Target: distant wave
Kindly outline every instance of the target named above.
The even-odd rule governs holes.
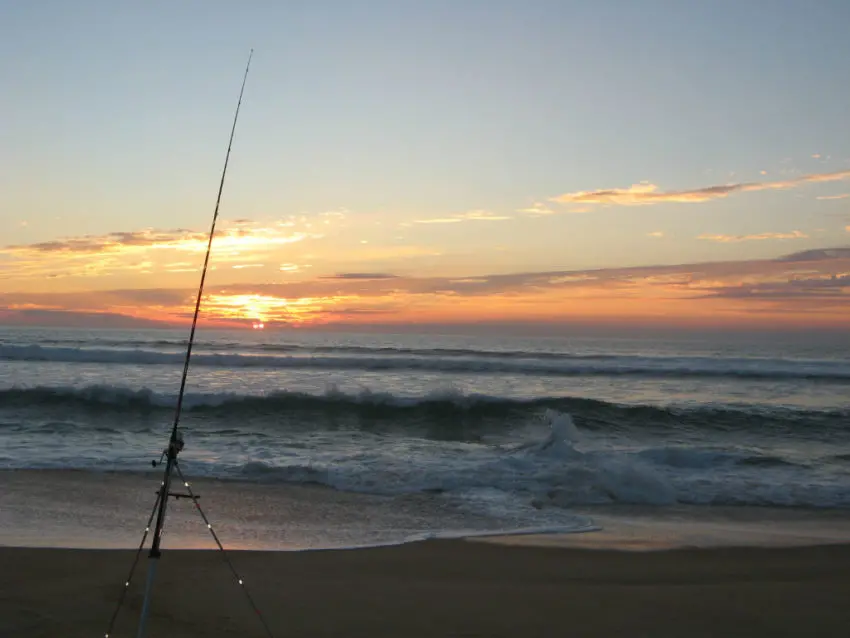
[[[387,393],[365,391],[355,394],[344,393],[332,388],[322,395],[283,391],[257,395],[224,393],[220,394],[186,394],[184,410],[201,418],[232,423],[237,416],[241,421],[250,419],[253,427],[282,427],[336,428],[345,422],[351,427],[396,429],[400,431],[424,427],[429,429],[429,436],[440,438],[509,430],[548,410],[572,414],[583,427],[590,430],[691,428],[735,431],[752,429],[761,432],[787,430],[804,432],[845,427],[850,410],[826,411],[773,408],[698,407],[669,407],[619,404],[574,397],[544,397],[524,399],[452,392],[433,393],[417,397],[405,397]],[[0,409],[58,410],[67,415],[80,410],[144,414],[174,409],[176,395],[116,386],[94,385],[80,388],[47,387],[0,389]]]
[[[578,354],[563,352],[440,347],[424,348],[394,346],[336,345],[255,342],[248,340],[242,342],[198,339],[194,343],[194,351],[207,349],[219,352],[289,353],[358,354],[378,356],[415,356],[499,358],[576,359],[606,359],[617,358],[621,355],[596,353]],[[151,348],[186,349],[187,339],[120,339],[95,337],[86,339],[64,338],[44,338],[35,343],[25,344],[0,340],[0,349],[6,346],[27,347],[31,346],[101,348],[132,350]]]
[[[779,360],[719,359],[692,357],[645,357],[564,355],[543,357],[529,353],[523,357],[511,356],[500,358],[429,356],[328,356],[210,353],[201,352],[193,356],[193,364],[199,366],[231,368],[304,369],[380,371],[420,371],[450,373],[500,374],[567,377],[596,376],[667,378],[739,378],[772,380],[793,379],[850,383],[850,366],[840,362],[800,362]],[[128,350],[60,347],[47,347],[36,345],[1,345],[0,360],[149,365],[180,365],[183,361],[184,353],[137,349]]]
[[[577,354],[558,352],[538,351],[477,349],[473,348],[448,348],[444,347],[424,348],[385,346],[331,345],[284,343],[264,343],[225,341],[205,341],[201,339],[194,342],[194,351],[201,350],[271,353],[288,353],[359,354],[385,356],[423,356],[452,357],[462,356],[484,358],[591,359],[612,359],[620,356],[611,354]],[[17,343],[5,343],[0,339],[0,349],[5,346],[24,347],[32,346],[102,348],[133,350],[149,348],[186,349],[187,339],[119,339],[99,338],[81,339],[57,338],[55,339],[41,339],[36,343],[24,345]]]

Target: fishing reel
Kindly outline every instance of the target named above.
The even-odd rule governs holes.
[[[179,431],[176,431],[170,440],[169,445],[162,453],[158,461],[154,460],[151,461],[152,467],[156,467],[168,456],[176,460],[177,456],[183,449],[185,444],[182,435]]]
[[[173,454],[175,458],[179,452],[183,450],[184,446],[184,441],[179,431],[175,431],[174,435],[170,441],[167,451],[169,454]]]

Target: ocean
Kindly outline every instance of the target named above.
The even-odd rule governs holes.
[[[439,536],[531,531],[586,531],[595,528],[587,508],[655,508],[736,506],[821,509],[850,509],[850,340],[844,335],[705,335],[544,337],[335,333],[297,330],[218,331],[200,328],[196,336],[181,424],[186,446],[180,457],[182,471],[212,492],[201,499],[237,542],[245,546],[303,548],[365,545]],[[152,506],[160,469],[151,467],[168,441],[188,334],[183,330],[91,330],[6,327],[0,330],[0,471],[5,487],[0,496],[0,522],[7,544],[40,535],[55,542],[131,545]],[[177,540],[191,546],[191,511],[169,519]]]

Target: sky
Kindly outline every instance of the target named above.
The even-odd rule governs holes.
[[[236,133],[202,305],[202,321],[220,326],[393,326],[518,324],[531,327],[591,325],[717,328],[849,329],[850,315],[850,83],[848,79],[850,4],[843,0],[768,0],[693,2],[674,0],[454,0],[150,1],[146,3],[42,0],[4,4],[0,21],[0,80],[4,95],[0,128],[0,322],[8,324],[131,326],[183,325],[192,314],[233,113],[249,49],[254,52]]]

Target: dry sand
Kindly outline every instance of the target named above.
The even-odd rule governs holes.
[[[301,552],[230,552],[276,637],[324,636],[413,638],[421,636],[560,636],[686,637],[725,636],[850,636],[850,545],[779,548],[726,548],[640,552],[509,546],[478,542],[440,540],[387,548]],[[103,636],[134,554],[123,550],[87,550],[0,548],[0,636],[7,638]],[[164,551],[155,585],[150,628],[150,637],[264,636],[263,631],[219,554],[210,551]],[[135,636],[147,559],[143,556],[113,636]]]

